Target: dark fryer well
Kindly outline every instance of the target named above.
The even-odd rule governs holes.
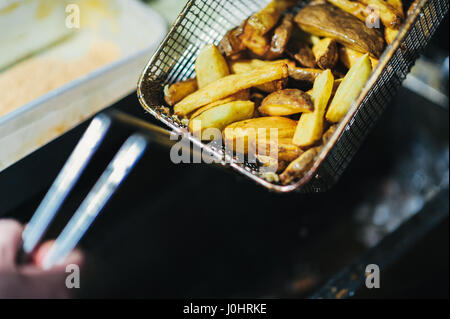
[[[400,87],[422,50],[427,44],[448,11],[449,3],[445,0],[421,0],[403,24],[395,41],[387,47],[366,85],[333,136],[323,148],[309,172],[300,180],[293,184],[285,186],[265,180],[250,165],[240,164],[232,159],[223,163],[268,189],[284,193],[296,190],[305,193],[326,191],[337,181],[346,168],[368,134]],[[204,144],[190,135],[185,125],[175,117],[168,115],[164,111],[163,89],[165,85],[188,79],[195,75],[195,60],[199,51],[205,44],[213,43],[217,45],[227,31],[236,26],[253,13],[264,7],[268,1],[244,0],[190,0],[181,13],[168,34],[142,73],[138,86],[138,96],[143,108],[178,134],[186,134],[192,143],[213,154],[218,158],[223,158],[223,149]],[[405,2],[405,12],[411,1]],[[301,4],[292,10],[299,10]]]

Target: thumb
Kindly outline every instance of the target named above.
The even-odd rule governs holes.
[[[15,268],[17,255],[19,249],[21,244],[21,237],[23,229],[23,226],[19,223],[13,220],[0,220],[0,271],[11,270]]]

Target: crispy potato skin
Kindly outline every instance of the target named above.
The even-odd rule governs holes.
[[[200,89],[217,80],[230,74],[229,68],[227,63],[225,59],[220,52],[218,48],[214,45],[207,45],[200,51],[196,61],[195,67],[197,78],[197,82]]]
[[[229,30],[221,41],[218,47],[222,54],[223,54],[227,57],[231,57],[235,56],[240,53],[246,49],[246,47],[242,41],[241,37],[244,33],[244,29],[246,22],[245,20],[241,25],[231,30]]]
[[[316,59],[316,62],[319,67],[324,70],[334,68],[339,58],[337,42],[331,38],[324,38],[318,42],[313,46],[312,50]]]
[[[261,35],[256,32],[252,27],[246,26],[244,30],[244,34],[241,36],[242,42],[245,46],[247,48],[255,54],[262,57],[268,53],[270,49],[271,40],[268,35]]]
[[[306,172],[310,169],[313,164],[314,160],[319,153],[320,148],[312,148],[303,153],[301,156],[289,164],[285,171],[280,175],[280,181],[285,185],[303,177]]]
[[[294,26],[294,20],[293,22],[294,16],[291,14],[287,14],[283,19],[282,23],[275,30],[272,38],[271,43],[269,50],[264,57],[270,60],[277,59],[283,55],[287,47],[289,41],[291,37]]]
[[[171,85],[167,85],[164,89],[164,99],[168,105],[172,106],[197,90],[198,88],[197,79],[190,79],[190,80],[179,82]]]
[[[204,130],[208,128],[215,128],[222,130],[228,125],[234,122],[252,118],[254,111],[254,103],[250,101],[234,101],[224,104],[215,106],[203,112],[198,116],[190,119],[189,126],[190,131],[195,134],[194,135],[202,137],[203,140],[210,140],[210,137],[205,137],[201,135]],[[195,126],[198,125],[198,128]]]
[[[379,30],[372,28],[368,28],[365,23],[348,13],[329,3],[325,3],[314,5],[308,5],[298,12],[295,21],[302,30],[313,34],[319,36],[334,38],[337,42],[361,52],[368,52],[374,57],[378,58],[382,53],[385,46],[383,37]]]
[[[260,113],[265,114],[272,116],[283,116],[306,112],[312,112],[314,109],[314,105],[309,95],[300,90],[296,89],[287,89],[275,92],[267,96],[263,101],[259,110]]]
[[[326,119],[332,123],[337,123],[345,116],[366,83],[372,71],[371,63],[368,54],[366,54],[359,59],[357,63],[350,69],[337,90],[335,95],[330,105],[326,114]]]
[[[303,81],[313,83],[318,76],[323,73],[323,70],[319,69],[306,68],[296,67],[289,67],[289,76],[295,80],[299,81]]]
[[[312,95],[312,99],[314,102],[314,112],[310,113],[303,113],[299,120],[295,134],[293,138],[293,144],[303,147],[311,146],[321,138],[323,133],[324,117],[327,105],[332,93],[334,82],[334,78],[330,70],[326,70],[315,80]]]
[[[259,85],[288,77],[288,66],[284,63],[275,63],[247,73],[230,75],[222,78],[193,93],[185,98],[174,106],[174,110],[175,114],[184,116],[203,106],[229,96],[243,90]]]
[[[287,49],[287,53],[294,59],[298,62],[299,62],[301,66],[308,68],[315,68],[316,64],[315,57],[309,45],[304,42],[298,41],[293,41],[291,43]]]

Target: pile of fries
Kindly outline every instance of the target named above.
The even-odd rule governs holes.
[[[263,152],[257,155],[258,165],[264,166],[277,161],[276,181],[285,185],[299,180],[310,169],[322,147],[332,137],[337,125],[345,116],[367,81],[386,45],[393,41],[404,19],[402,0],[333,0],[313,1],[300,10],[296,16],[287,12],[299,2],[295,0],[273,0],[265,8],[251,16],[239,26],[229,31],[218,46],[206,45],[199,53],[195,64],[196,78],[166,86],[164,90],[165,100],[175,115],[184,118],[193,134],[205,141],[213,140],[215,134],[209,134],[209,129],[220,130],[223,140],[235,146],[239,140],[246,145],[243,149],[235,148],[236,153],[246,153],[259,149],[277,149],[276,158]],[[266,134],[250,134],[253,129],[277,130],[277,136],[275,141]],[[369,26],[378,18],[381,23],[378,28]],[[380,16],[373,16],[374,12]]]

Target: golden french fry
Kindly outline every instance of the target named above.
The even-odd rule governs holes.
[[[389,27],[385,27],[385,39],[387,44],[391,44],[395,39],[399,31],[399,30],[394,29]]]
[[[360,52],[359,52],[344,46],[342,46],[339,51],[339,54],[341,62],[349,69],[365,54]],[[375,68],[380,60],[370,57],[371,63],[372,65],[372,69],[376,69]]]
[[[281,16],[285,11],[291,7],[296,4],[297,0],[272,0],[266,7],[260,11],[256,13],[248,19],[247,25],[253,28],[259,35],[264,35],[274,28],[278,22]]]
[[[408,7],[407,16],[408,16],[412,15],[417,6],[419,5],[420,1],[421,0],[414,0],[411,4],[409,8]]]
[[[320,150],[321,149],[316,147],[308,150],[301,155],[296,160],[292,161],[286,169],[280,176],[281,181],[284,185],[288,184],[292,182],[296,179],[299,179],[303,177],[313,165],[314,161]]]
[[[319,41],[313,46],[312,50],[316,60],[317,65],[322,69],[326,70],[327,69],[333,69],[337,62],[339,57],[338,52],[338,48],[337,43],[334,39],[330,38],[324,38]]]
[[[366,54],[357,61],[350,69],[340,85],[330,105],[325,118],[330,122],[337,123],[345,116],[366,83],[372,71],[371,63],[368,54]]]
[[[367,6],[371,6],[377,9],[380,19],[385,27],[389,27],[394,29],[398,29],[401,25],[402,17],[401,13],[395,8],[387,2],[383,0],[357,0]]]
[[[190,117],[191,119],[196,117],[198,116],[205,111],[217,106],[229,103],[235,101],[246,101],[250,100],[250,89],[246,89],[241,91],[226,98],[209,104],[196,110]]]
[[[194,92],[198,90],[197,79],[191,79],[189,80],[180,82],[170,85],[166,85],[164,88],[164,98],[167,104],[171,106],[175,105],[175,104]]]
[[[191,118],[189,125],[190,131],[195,135],[200,137],[204,140],[210,140],[210,136],[202,136],[203,130],[210,128],[216,128],[222,131],[226,126],[237,121],[248,119],[252,117],[254,112],[254,103],[250,101],[235,101],[213,107],[205,111],[195,118]]]
[[[343,10],[351,14],[361,20],[365,22],[367,17],[366,11],[366,7],[362,4],[356,1],[344,0],[328,0],[328,3],[329,2]]]
[[[293,140],[293,144],[303,147],[312,145],[322,137],[323,131],[324,117],[327,105],[331,95],[334,83],[334,77],[330,70],[326,70],[315,79],[312,95],[312,99],[314,103],[314,112],[310,113],[303,113],[299,120]]]
[[[271,156],[273,155],[277,157],[278,161],[283,161],[290,162],[294,160],[300,156],[304,152],[301,148],[293,144],[291,138],[279,138],[274,140],[270,140],[270,137],[260,138],[252,140],[249,145],[248,151],[253,152],[258,156]]]
[[[297,122],[293,120],[283,117],[260,117],[233,123],[226,127],[223,132],[225,144],[229,146],[229,149],[234,149],[236,152],[245,154],[248,152],[248,148],[253,144],[255,140],[262,138],[270,139],[271,135],[276,132],[278,139],[283,138],[292,138],[296,128]]]
[[[242,42],[241,36],[243,35],[246,22],[245,20],[241,25],[231,30],[229,30],[219,44],[218,49],[227,57],[233,57],[244,51],[246,47]]]
[[[234,96],[230,96],[230,97],[211,103],[200,108],[195,111],[190,117],[192,119],[196,118],[197,117],[204,112],[208,110],[217,106],[229,103],[237,100]]]
[[[243,90],[259,85],[288,77],[288,68],[286,64],[282,63],[276,63],[247,73],[230,75],[220,79],[193,93],[175,105],[174,110],[176,115],[186,115],[203,106],[229,96]]]
[[[315,109],[312,101],[309,95],[300,90],[296,89],[287,89],[275,92],[267,96],[263,101],[261,105],[258,109],[260,113],[265,114],[271,116],[284,116],[296,114],[306,112],[311,112]]]
[[[229,68],[227,62],[218,49],[215,45],[206,45],[199,53],[196,62],[195,67],[197,79],[198,86],[200,89],[217,80],[226,76],[230,74]]]

